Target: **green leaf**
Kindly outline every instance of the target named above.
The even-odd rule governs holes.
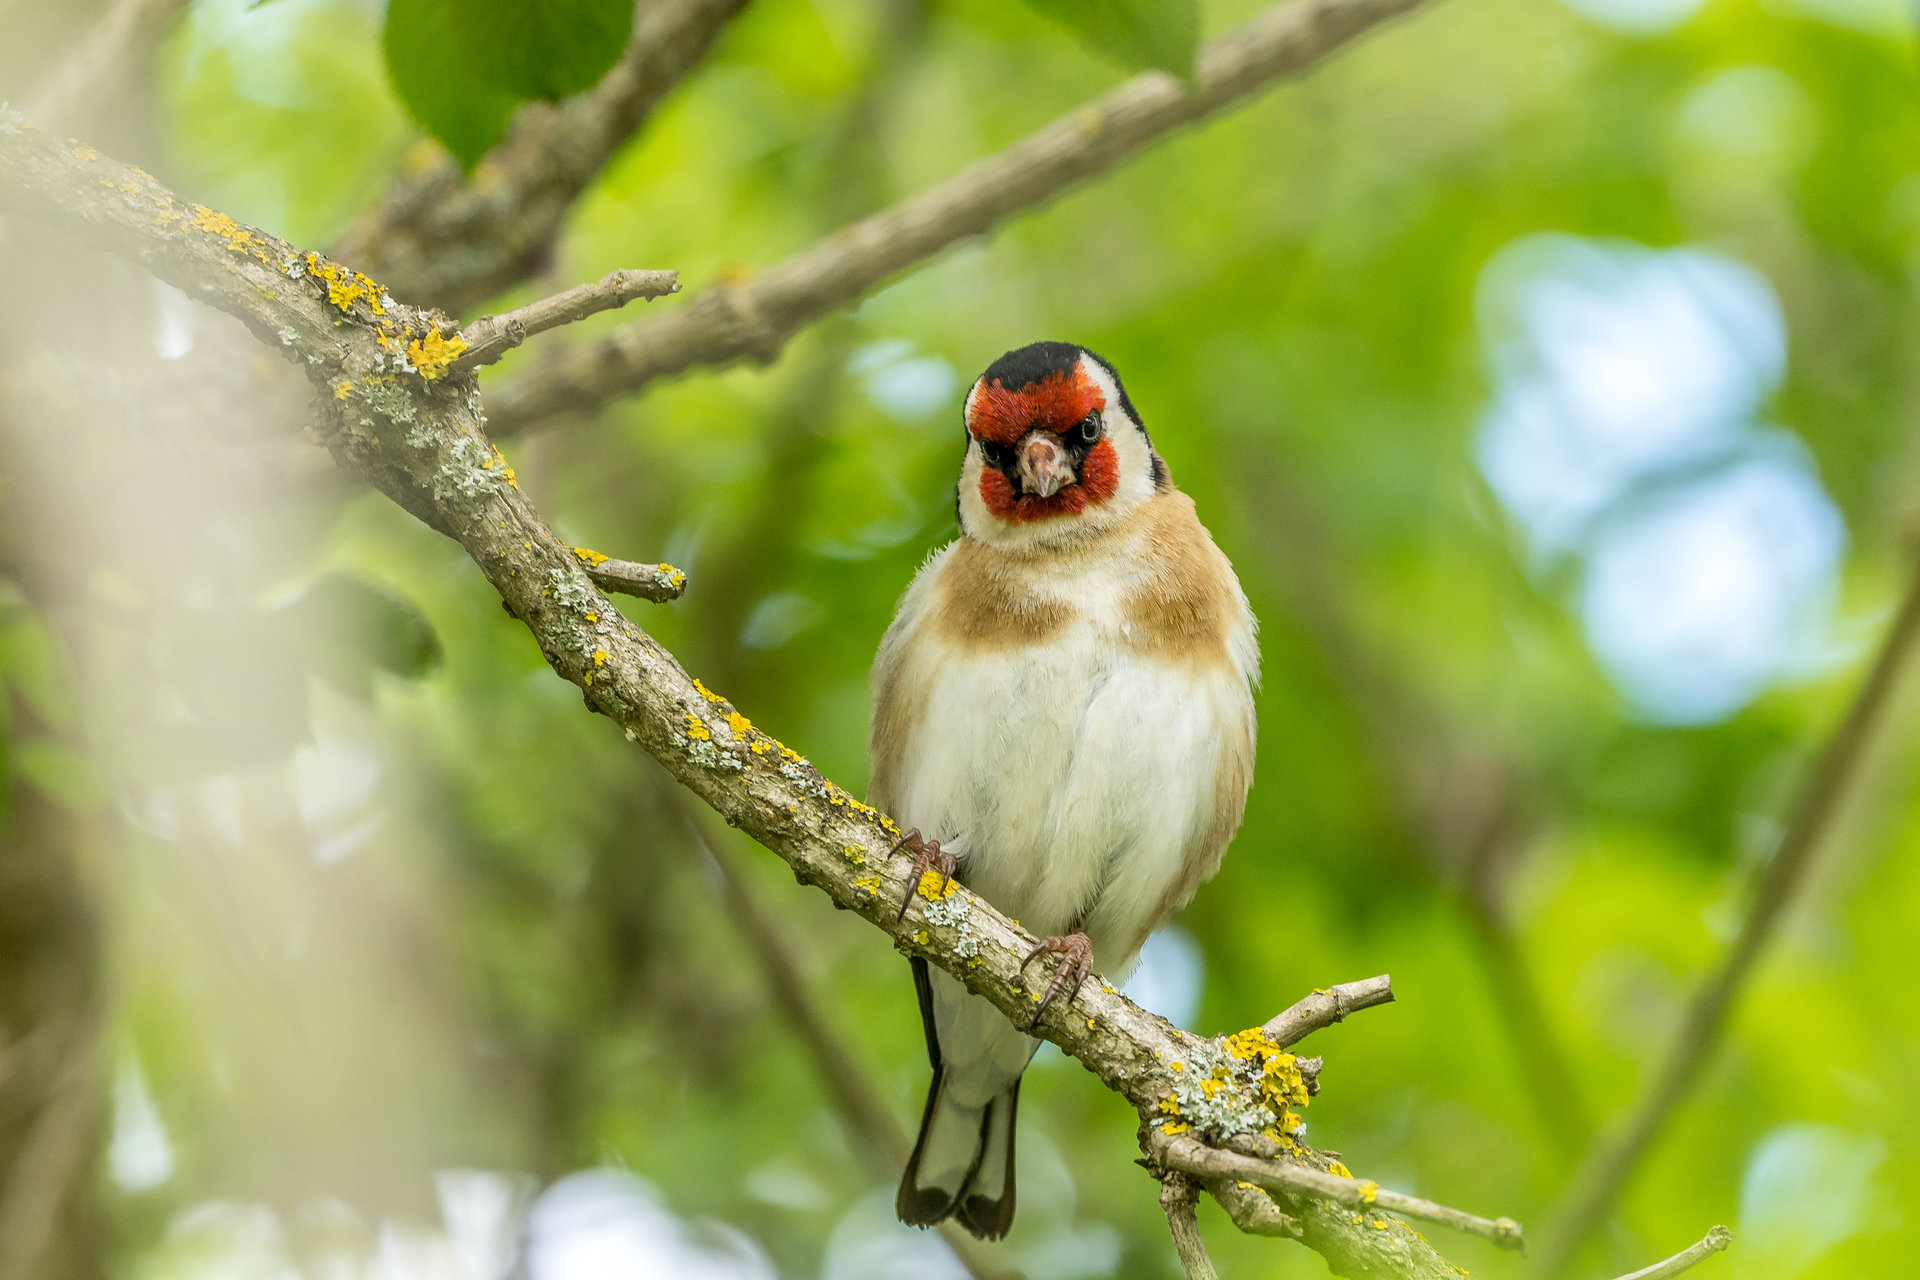
[[[554,99],[590,89],[619,59],[630,34],[634,9],[628,0],[391,0],[383,42],[387,66],[397,93],[412,115],[469,169],[502,137],[514,107],[526,99]]]
[[[383,37],[383,49],[390,80],[409,113],[469,170],[503,135],[519,96],[504,90],[479,73],[467,50],[466,15],[454,0],[391,0]]]
[[[484,0],[466,7],[465,38],[477,72],[498,89],[524,99],[556,99],[588,90],[619,60],[630,35],[634,14],[632,0]]]
[[[1030,8],[1075,32],[1089,47],[1130,70],[1160,69],[1190,79],[1198,46],[1199,20],[1197,0],[1024,0]]]

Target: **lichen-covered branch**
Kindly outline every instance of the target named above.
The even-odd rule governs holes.
[[[1684,1272],[1713,1255],[1723,1251],[1729,1247],[1733,1238],[1732,1232],[1724,1225],[1715,1225],[1702,1240],[1669,1258],[1646,1268],[1621,1276],[1616,1280],[1667,1280]]]
[[[798,879],[889,935],[896,949],[934,964],[1090,1069],[1139,1114],[1149,1136],[1203,1135],[1220,1140],[1265,1133],[1266,1157],[1245,1164],[1293,1194],[1302,1239],[1341,1274],[1441,1280],[1454,1270],[1422,1239],[1402,1230],[1385,1230],[1319,1195],[1322,1188],[1361,1186],[1336,1174],[1305,1188],[1274,1170],[1301,1167],[1325,1176],[1332,1160],[1292,1138],[1309,1093],[1299,1063],[1259,1029],[1204,1040],[1142,1010],[1103,982],[1055,1005],[1034,1023],[1039,998],[1020,973],[1035,939],[966,888],[929,876],[909,882],[907,860],[893,857],[898,830],[685,671],[667,649],[609,604],[579,553],[553,535],[484,431],[478,387],[471,372],[453,368],[464,343],[440,313],[400,304],[376,282],[202,206],[184,203],[149,177],[31,129],[16,114],[0,112],[0,211],[48,219],[94,244],[147,264],[156,275],[236,317],[269,346],[300,363],[317,393],[313,431],[343,468],[459,543],[539,644],[553,670],[720,815],[784,859]],[[1184,1154],[1207,1150],[1197,1136],[1182,1136]]]
[[[1148,1140],[1149,1151],[1167,1167],[1208,1182],[1229,1179],[1244,1181],[1292,1199],[1306,1194],[1354,1210],[1388,1211],[1448,1226],[1490,1240],[1501,1248],[1519,1250],[1525,1246],[1521,1226],[1509,1218],[1491,1220],[1427,1200],[1384,1189],[1375,1183],[1299,1164],[1262,1159],[1209,1146],[1184,1135],[1169,1135],[1163,1130],[1154,1130]]]
[[[1860,763],[1874,737],[1891,692],[1920,631],[1920,568],[1916,568],[1870,667],[1845,716],[1821,752],[1794,803],[1778,846],[1764,869],[1733,942],[1695,992],[1667,1054],[1621,1119],[1589,1150],[1569,1182],[1541,1252],[1541,1273],[1552,1277],[1566,1268],[1577,1249],[1607,1212],[1671,1116],[1689,1094],[1719,1037],[1736,997],[1828,837]]]
[[[1421,0],[1290,0],[1204,45],[1191,87],[1162,71],[1141,74],[919,195],[844,228],[819,243],[745,282],[711,285],[667,317],[626,328],[574,350],[559,352],[506,386],[490,390],[489,411],[502,435],[556,413],[587,409],[683,369],[751,358],[770,361],[799,328],[862,296],[887,278],[1021,211],[1039,208],[1176,129],[1231,106],[1279,77],[1302,71],[1359,35],[1418,4]]]
[[[610,557],[587,548],[575,547],[573,551],[589,577],[602,591],[639,597],[657,603],[665,603],[679,598],[684,593],[686,578],[683,572],[670,564],[636,562]]]
[[[530,336],[608,310],[621,308],[637,298],[652,299],[679,291],[677,271],[617,269],[596,282],[584,284],[499,315],[486,315],[462,328],[461,335],[468,348],[454,364],[465,370],[493,363]]]
[[[669,92],[698,63],[745,0],[650,0],[638,6],[634,30],[623,58],[594,89],[556,105],[532,104],[519,110],[505,139],[481,160],[470,180],[444,151],[393,182],[383,197],[337,244],[333,256],[382,279],[400,295],[454,311],[466,309],[534,274],[547,255],[566,212]]]

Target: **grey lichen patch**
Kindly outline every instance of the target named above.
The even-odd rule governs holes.
[[[380,415],[393,424],[409,427],[405,441],[411,448],[422,449],[430,447],[432,442],[431,424],[419,418],[414,397],[402,388],[379,379],[370,378],[358,386],[358,403],[364,408]],[[375,425],[369,418],[363,417],[360,425],[371,427]]]
[[[563,570],[555,569],[549,572],[548,595],[562,608],[585,613],[593,598],[582,575],[571,574]]]
[[[981,940],[969,921],[972,910],[971,900],[963,892],[927,901],[922,908],[923,917],[933,925],[957,927],[954,952],[958,957],[971,960],[980,954]]]
[[[1195,1129],[1217,1138],[1233,1133],[1258,1132],[1272,1126],[1279,1117],[1260,1099],[1260,1063],[1232,1056],[1218,1039],[1200,1044],[1174,1076],[1173,1095],[1178,1104],[1178,1115]]]
[[[449,451],[449,459],[433,475],[433,496],[438,502],[462,504],[470,515],[485,497],[492,495],[507,478],[507,464],[497,451],[492,451],[470,436],[460,436],[454,440]]]

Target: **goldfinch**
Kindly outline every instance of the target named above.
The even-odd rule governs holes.
[[[1255,757],[1256,624],[1230,565],[1171,478],[1110,364],[1075,344],[1042,341],[1004,354],[975,381],[963,405],[967,442],[956,496],[960,537],[928,559],[905,593],[872,665],[871,801],[911,830],[902,844],[915,854],[914,883],[927,868],[949,875],[1045,939],[1027,959],[1057,953],[1057,969],[1033,1020],[1063,991],[1068,1004],[1093,963],[1118,976],[1135,960],[1144,941],[1213,874],[1242,817]],[[933,1073],[920,1129],[895,1202],[901,1220],[925,1227],[952,1217],[980,1238],[1004,1237],[1015,1212],[1015,1121],[1020,1077],[1039,1043],[951,977],[912,960]]]

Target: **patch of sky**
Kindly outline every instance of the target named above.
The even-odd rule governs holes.
[[[1658,35],[1674,29],[1692,17],[1702,6],[1704,0],[1561,0],[1565,7],[1581,17],[1600,26],[1622,34],[1645,36]]]
[[[1853,1133],[1827,1125],[1800,1123],[1781,1126],[1764,1135],[1749,1157],[1741,1186],[1736,1273],[1744,1280],[1788,1280],[1806,1274],[1837,1247],[1869,1227],[1880,1210],[1883,1193],[1875,1180],[1888,1152],[1885,1141],[1877,1135]]]
[[[603,1280],[611,1275],[646,1280],[772,1280],[777,1273],[761,1248],[740,1231],[713,1220],[684,1221],[671,1213],[650,1183],[623,1171],[603,1168],[570,1175],[542,1193],[526,1222],[526,1261],[529,1280]]]
[[[1165,1018],[1175,1026],[1190,1029],[1197,1014],[1205,976],[1205,959],[1197,942],[1190,933],[1176,925],[1167,925],[1151,935],[1142,948],[1137,967],[1122,985],[1123,992],[1138,1005]]]
[[[116,1077],[113,1100],[112,1129],[107,1154],[108,1169],[115,1183],[126,1191],[139,1192],[159,1187],[171,1179],[176,1168],[173,1148],[137,1056],[129,1051],[122,1059]]]
[[[1526,541],[1536,573],[1573,561],[1580,569],[1579,613],[1590,647],[1612,683],[1646,720],[1680,724],[1708,723],[1731,715],[1776,680],[1816,669],[1833,650],[1826,641],[1845,529],[1799,439],[1758,417],[1785,374],[1788,340],[1778,300],[1764,276],[1722,255],[1697,248],[1657,250],[1629,242],[1547,234],[1527,237],[1500,251],[1483,272],[1477,301],[1495,389],[1475,442],[1479,469]]]
[[[951,363],[939,355],[916,355],[914,344],[904,339],[886,339],[863,346],[849,357],[848,371],[858,380],[869,399],[886,414],[898,421],[916,425],[955,407],[960,377]]]

